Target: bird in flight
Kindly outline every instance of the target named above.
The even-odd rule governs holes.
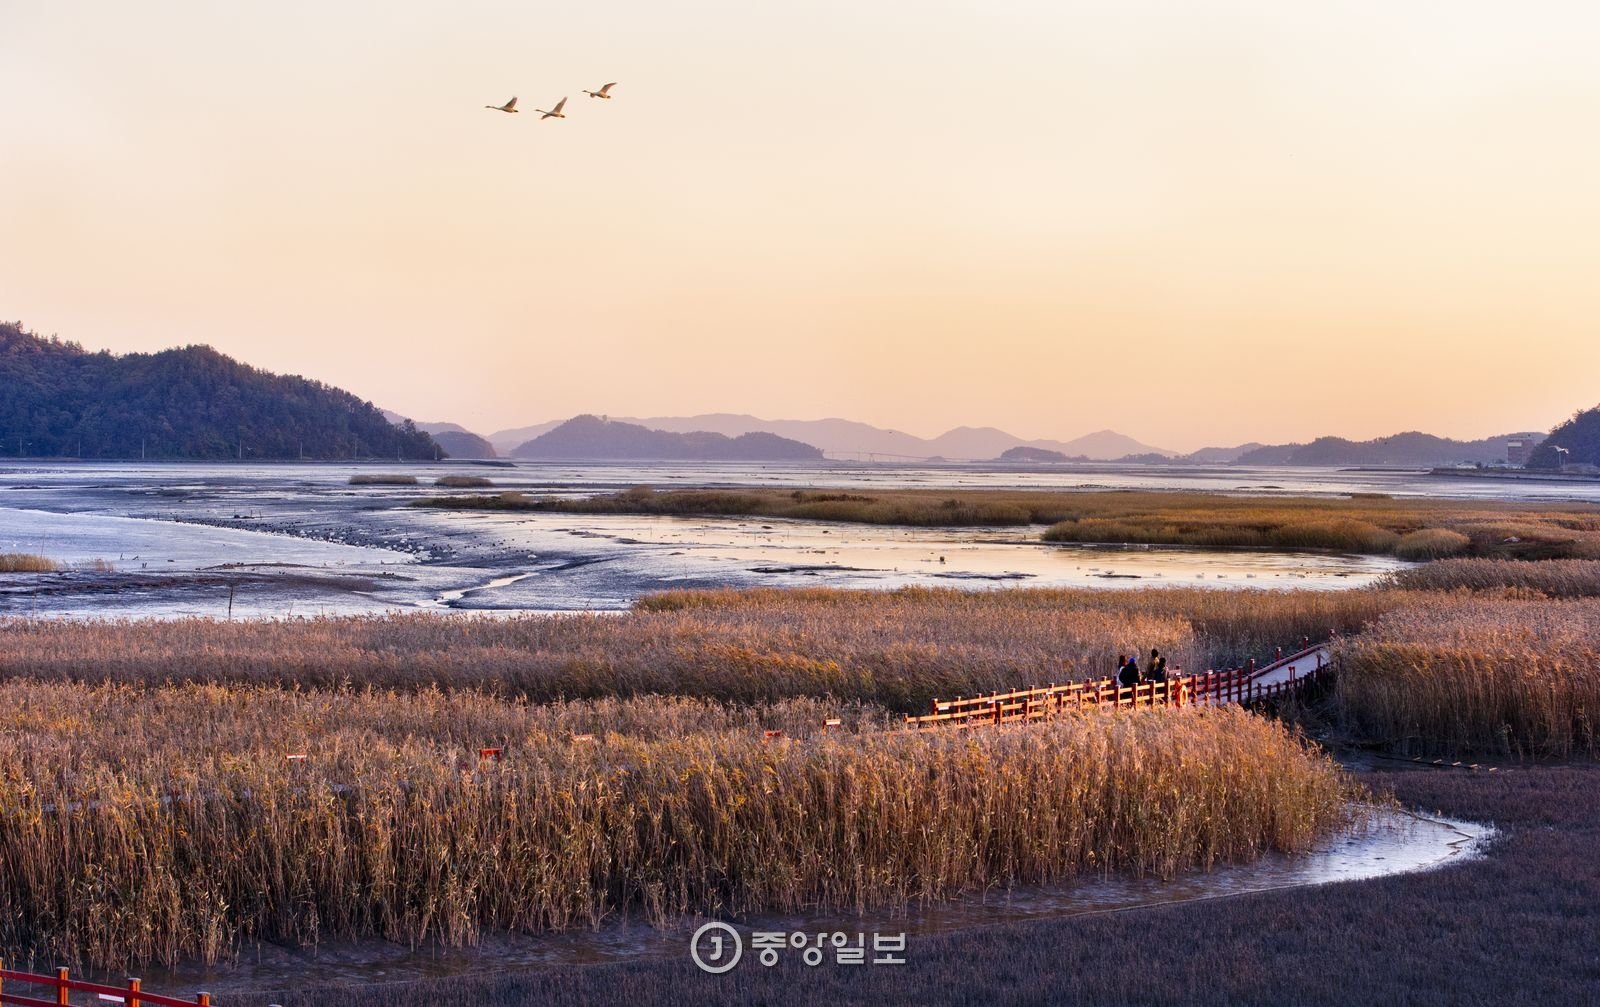
[[[586,90],[583,92],[592,98],[610,99],[612,96],[608,93],[610,89],[616,85],[616,82],[605,83],[598,91],[590,91]]]
[[[486,108],[500,111],[508,113],[516,113],[517,97],[513,96],[510,100],[503,105],[499,106],[489,105],[483,106]]]
[[[562,118],[566,117],[562,110],[566,102],[567,98],[563,97],[550,111],[535,109],[535,111],[542,113],[541,120],[553,117]]]

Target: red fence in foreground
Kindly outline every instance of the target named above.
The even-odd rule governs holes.
[[[115,986],[70,979],[67,968],[57,969],[54,976],[10,970],[0,967],[0,1004],[24,1007],[60,1007],[73,1004],[72,993],[93,994],[93,1002],[101,1004],[120,1003],[133,1007],[211,1007],[210,993],[201,992],[192,1000],[143,992],[139,978],[129,978],[125,986]],[[42,995],[23,995],[15,991],[18,985],[31,988],[28,992]]]
[[[1323,646],[1312,646],[1260,668],[1253,666],[1189,675],[1176,671],[1164,682],[1147,682],[1134,686],[1122,686],[1112,677],[948,700],[933,700],[929,714],[905,717],[908,727],[972,727],[1039,720],[1088,706],[1111,707],[1209,705],[1251,702],[1295,693],[1320,676],[1325,668]],[[1298,664],[1313,659],[1316,664],[1302,672]]]

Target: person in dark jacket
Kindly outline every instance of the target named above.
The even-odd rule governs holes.
[[[1123,665],[1118,677],[1119,684],[1125,687],[1134,686],[1140,683],[1140,674],[1136,656],[1130,656]]]
[[[1146,681],[1167,682],[1166,659],[1160,655],[1158,650],[1152,648],[1149,665],[1146,674]]]

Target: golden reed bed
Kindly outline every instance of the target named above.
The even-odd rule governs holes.
[[[321,687],[346,683],[398,688],[478,688],[543,699],[674,693],[753,703],[809,694],[876,702],[903,712],[920,712],[931,699],[1111,674],[1118,654],[1160,648],[1174,665],[1197,669],[1264,657],[1286,642],[1356,630],[1403,601],[1399,592],[1239,592],[1176,588],[1157,591],[1015,590],[984,592],[914,589],[886,593],[830,590],[677,592],[648,598],[628,614],[480,619],[428,615],[229,622],[205,619],[124,622],[0,621],[0,677],[155,683],[174,681],[295,684]]]
[[[659,921],[684,913],[881,908],[987,888],[1109,870],[1156,874],[1301,848],[1345,820],[1348,789],[1333,765],[1279,725],[1237,710],[1075,715],[1046,725],[969,734],[880,730],[883,711],[853,709],[847,733],[814,734],[829,706],[805,699],[735,710],[701,700],[659,697],[539,706],[467,692],[304,691],[235,685],[154,687],[13,682],[0,686],[0,944],[50,958],[110,965],[226,956],[242,939],[318,942],[365,935],[471,944],[486,930],[591,927],[625,912]],[[479,747],[501,747],[501,758],[479,761]]]
[[[1341,648],[1338,699],[1341,714],[1355,733],[1408,751],[1450,754],[1479,753],[1562,758],[1600,756],[1600,600],[1530,597],[1524,586],[1503,597],[1459,593],[1434,595],[1384,616],[1369,631]]]

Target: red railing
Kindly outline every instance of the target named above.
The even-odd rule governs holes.
[[[60,1007],[73,1004],[72,993],[93,994],[97,1003],[120,1003],[133,1007],[210,1007],[212,1002],[210,993],[199,992],[194,999],[183,999],[142,991],[140,978],[129,978],[123,987],[70,979],[68,969],[60,967],[53,976],[6,969],[0,966],[0,1005],[18,1005],[22,1007]],[[45,996],[24,995],[14,991],[17,985],[45,988],[28,992],[43,992]]]
[[[948,700],[933,700],[929,714],[905,717],[906,724],[913,729],[932,727],[972,727],[1039,720],[1088,706],[1122,707],[1246,703],[1295,693],[1320,676],[1325,667],[1322,646],[1310,646],[1292,655],[1279,658],[1261,668],[1253,663],[1239,668],[1186,675],[1175,669],[1164,682],[1147,682],[1125,687],[1112,677]],[[1297,663],[1314,657],[1316,665],[1301,672]],[[1261,679],[1286,669],[1287,675],[1269,683]]]

